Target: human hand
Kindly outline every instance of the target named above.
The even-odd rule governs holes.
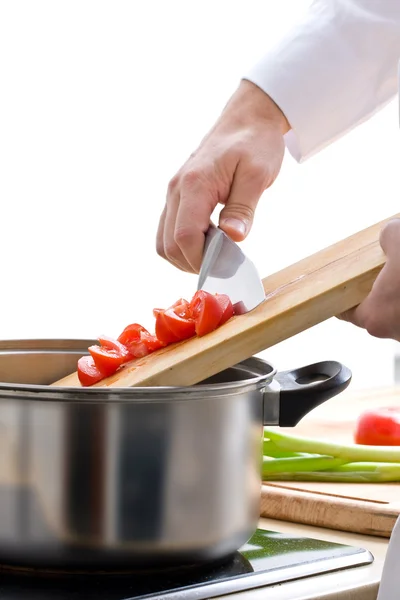
[[[400,342],[400,219],[393,219],[385,225],[381,232],[380,241],[383,250],[386,256],[386,262],[375,281],[369,294],[361,304],[339,316],[339,317],[367,330],[373,337],[394,339]]]
[[[197,273],[200,269],[205,236],[212,214],[218,203],[225,205],[219,216],[219,226],[236,242],[244,240],[251,228],[257,204],[262,193],[274,182],[281,168],[285,147],[283,136],[290,128],[285,116],[271,98],[255,85],[247,81],[242,81],[238,89],[231,98],[216,123],[194,152],[169,183],[166,203],[160,219],[157,235],[157,253],[182,270]]]

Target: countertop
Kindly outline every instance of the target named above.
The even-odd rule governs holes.
[[[359,535],[268,519],[260,519],[259,524],[260,528],[281,532],[286,532],[298,535],[347,544],[367,549],[374,555],[374,562],[370,565],[362,566],[337,572],[302,579],[279,585],[270,586],[230,595],[229,600],[335,600],[376,600],[379,583],[389,539]]]
[[[346,544],[367,549],[374,555],[373,564],[307,578],[277,585],[231,594],[228,600],[372,600],[376,599],[389,539],[356,534],[263,518],[259,520],[259,528]],[[307,415],[295,429],[297,435],[307,434],[312,426],[328,420],[348,423],[354,420],[361,411],[378,406],[400,405],[400,385],[386,388],[358,390],[354,391],[351,387],[337,397],[322,405]],[[324,430],[324,437],[329,438],[329,427]]]

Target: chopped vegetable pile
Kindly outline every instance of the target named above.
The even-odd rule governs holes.
[[[262,479],[266,481],[270,480],[293,481],[317,481],[369,483],[390,482],[400,481],[400,446],[396,447],[388,443],[384,446],[361,444],[350,444],[346,445],[300,437],[264,428]]]
[[[234,314],[234,308],[229,297],[223,294],[212,294],[201,290],[196,292],[190,302],[182,298],[166,309],[154,309],[153,314],[155,318],[155,335],[152,334],[139,324],[135,323],[128,325],[116,339],[104,336],[98,338],[99,344],[88,347],[90,355],[81,357],[78,361],[77,370],[80,383],[84,386],[90,386],[113,374],[124,364],[136,358],[141,358],[172,343],[179,342],[195,336],[204,336],[227,322]]]

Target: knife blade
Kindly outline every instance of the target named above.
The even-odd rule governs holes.
[[[218,227],[211,225],[206,234],[202,263],[199,275],[197,289],[206,291],[213,294],[227,294],[231,300],[236,314],[242,314],[251,311],[265,300],[265,292],[261,279],[253,262],[245,255],[237,244],[232,240]]]

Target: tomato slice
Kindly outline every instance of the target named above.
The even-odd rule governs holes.
[[[163,315],[163,320],[164,324],[169,330],[178,340],[182,340],[187,339],[195,335],[195,323],[194,319],[190,317],[186,318],[180,316],[176,313],[174,309],[170,308],[165,311]],[[180,310],[181,314],[187,314],[186,306],[185,308]]]
[[[195,323],[193,319],[190,304],[187,300],[180,298],[166,310],[160,309],[153,309],[153,313],[156,319],[155,329],[157,338],[165,344],[173,343],[187,339],[195,335]]]
[[[140,341],[140,337],[141,332],[148,331],[144,327],[137,323],[133,323],[125,327],[121,334],[118,337],[118,341],[130,350],[131,350],[131,346],[135,344],[136,342]]]
[[[160,310],[156,317],[155,331],[157,339],[166,345],[179,341],[179,337],[173,333],[169,327],[165,317],[165,310]]]
[[[215,294],[216,297],[222,309],[222,315],[219,324],[219,326],[223,325],[226,322],[234,315],[234,309],[231,301],[229,297],[225,294]]]
[[[98,338],[101,346],[116,353],[120,353],[123,356],[128,356],[129,352],[128,348],[119,340],[103,335]]]
[[[360,415],[357,421],[354,435],[354,439],[357,444],[385,446],[400,446],[400,406],[398,407],[382,407],[366,411]]]
[[[123,331],[118,338],[119,342],[128,348],[130,356],[128,360],[134,358],[141,358],[162,347],[164,344],[154,336],[149,333],[144,327],[137,323],[134,323],[127,326]]]
[[[217,328],[221,320],[223,314],[223,310],[216,296],[202,290],[198,290],[194,295],[190,303],[190,307],[195,323],[195,330],[197,335],[200,336],[206,335]]]
[[[153,314],[155,318],[162,312],[166,312],[166,310],[172,309],[178,316],[182,318],[187,319],[192,317],[190,307],[190,303],[186,299],[181,298],[173,304],[167,309],[153,308]]]
[[[190,306],[190,303],[186,300],[182,298],[181,298],[173,304],[170,308],[171,309],[175,312],[175,314],[184,319],[190,319],[192,318],[192,314]]]
[[[104,376],[99,370],[96,366],[92,357],[93,356],[83,356],[78,360],[77,369],[78,377],[80,382],[82,386],[89,386],[94,384],[98,382],[104,378]]]
[[[163,347],[165,347],[165,344],[154,335],[151,334],[147,331],[143,331],[145,332],[141,332],[141,340],[146,346],[150,354],[151,353]]]
[[[106,377],[112,375],[125,362],[129,359],[129,351],[124,345],[117,340],[104,336],[98,338],[101,345],[94,345],[89,347],[89,351],[98,370]]]

